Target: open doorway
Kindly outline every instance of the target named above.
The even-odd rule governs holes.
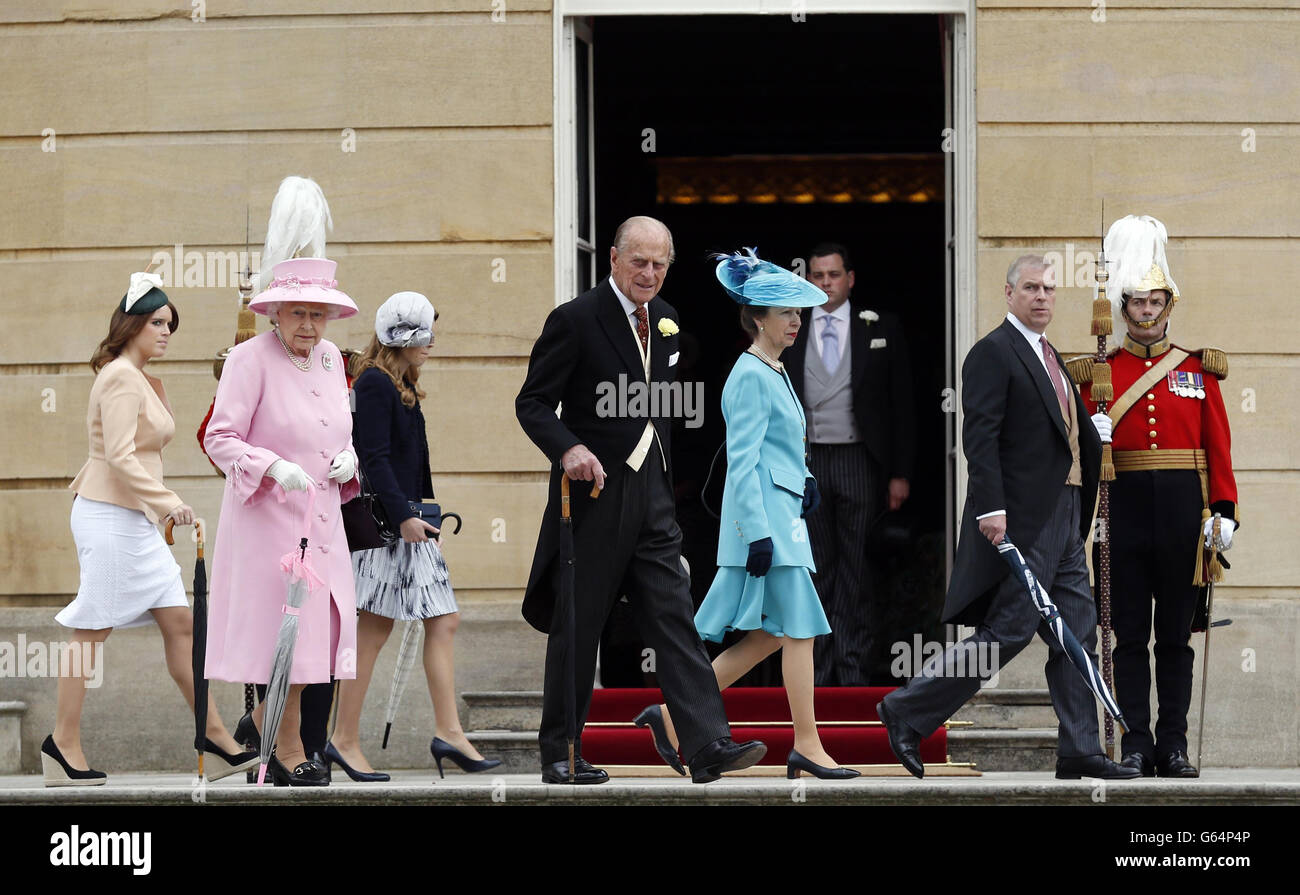
[[[952,351],[947,331],[949,278],[945,162],[939,143],[947,120],[944,18],[936,15],[817,15],[799,23],[786,16],[711,16],[610,16],[584,20],[582,34],[591,50],[578,53],[578,77],[590,78],[589,109],[580,89],[577,135],[578,286],[597,281],[607,273],[607,252],[617,223],[634,213],[660,217],[673,232],[677,256],[662,293],[679,311],[684,336],[678,379],[704,383],[702,426],[674,431],[673,460],[684,555],[691,565],[693,598],[702,601],[715,571],[718,522],[705,511],[700,493],[714,455],[725,436],[719,402],[722,385],[746,342],[734,307],[714,281],[712,253],[755,245],[762,256],[800,272],[812,245],[829,239],[847,245],[857,265],[853,304],[899,315],[911,349],[917,455],[904,522],[910,526],[910,547],[871,563],[885,642],[910,641],[914,633],[942,640],[937,620],[945,579],[951,499],[949,468],[950,428],[940,403]],[[616,611],[602,648],[601,681],[606,687],[644,684],[636,629]],[[741,684],[778,685],[779,657],[754,670]],[[890,684],[887,652],[875,661],[872,683]],[[716,510],[721,490],[709,489]]]

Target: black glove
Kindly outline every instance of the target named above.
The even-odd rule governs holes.
[[[774,545],[770,536],[749,544],[749,553],[746,565],[746,570],[750,575],[760,578],[766,575],[771,568],[773,557]]]
[[[821,500],[820,492],[815,479],[811,476],[806,478],[801,515],[806,517],[809,513],[817,509],[820,504]]]

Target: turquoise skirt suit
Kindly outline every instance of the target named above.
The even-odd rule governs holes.
[[[728,465],[725,481],[718,552],[718,572],[694,619],[701,638],[718,642],[728,630],[764,630],[773,635],[801,639],[826,634],[831,630],[809,573],[815,569],[807,528],[801,513],[806,479],[810,477],[804,455],[806,426],[803,410],[788,377],[748,352],[741,354],[725,384],[721,404],[726,424]],[[745,571],[751,542],[770,537],[774,546],[771,570],[764,577],[754,577]]]

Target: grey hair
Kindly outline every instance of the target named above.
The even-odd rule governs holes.
[[[667,237],[669,252],[669,264],[673,263],[675,259],[675,250],[671,232],[665,224],[657,219],[647,216],[634,216],[627,219],[619,225],[614,236],[614,247],[621,254],[626,251],[628,242],[633,232],[644,228],[649,229],[659,229]]]
[[[1054,266],[1042,254],[1023,254],[1015,259],[1007,270],[1006,283],[1014,289],[1018,284],[1023,268],[1044,269]]]

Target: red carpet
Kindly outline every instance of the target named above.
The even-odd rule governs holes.
[[[815,708],[822,744],[841,765],[898,765],[875,711],[875,704],[894,688],[882,687],[815,689]],[[663,765],[648,729],[636,729],[631,722],[645,706],[663,701],[659,689],[595,689],[587,722],[582,734],[582,756],[595,765]],[[761,739],[769,748],[762,765],[783,765],[794,741],[786,692],[783,688],[728,688],[722,694],[734,741]],[[946,729],[942,727],[921,743],[921,759],[928,764],[943,764],[947,759]]]

